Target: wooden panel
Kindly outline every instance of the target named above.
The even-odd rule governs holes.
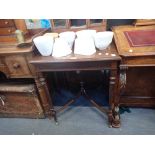
[[[1,58],[0,61],[0,65],[4,64],[3,63]]]
[[[14,24],[15,22],[16,29],[18,29],[24,32],[25,34],[27,31],[27,29],[26,24],[24,19],[14,19]]]
[[[155,25],[155,19],[137,19],[134,23],[135,26],[144,26],[151,25]]]
[[[120,106],[131,107],[136,107],[151,108],[155,108],[155,96],[154,98],[152,97],[153,98],[149,97],[137,96],[121,96],[120,101]]]
[[[24,57],[25,56],[16,55],[12,55],[14,56],[9,56],[5,57],[5,63],[6,63],[8,67],[10,72],[10,76],[13,77],[19,78],[22,77],[31,77],[31,73],[29,69],[26,61]]]
[[[38,64],[36,63],[34,64],[39,71],[67,71],[84,70],[95,70],[110,69],[110,68],[112,69],[116,69],[117,67],[117,63],[112,64],[108,61],[104,62],[100,61],[96,62],[69,62],[63,63],[65,62],[61,63],[42,63]],[[96,67],[97,66],[99,67]]]
[[[137,56],[133,57],[127,57],[129,58],[123,57],[122,62],[123,65],[131,66],[135,67],[133,66],[155,66],[155,56],[142,56],[136,57]]]
[[[10,27],[15,26],[14,23],[14,21],[9,19],[1,19],[0,22],[0,27]]]
[[[39,100],[36,95],[29,93],[24,93],[6,92],[0,92],[0,117],[18,117],[35,118],[44,118],[43,110],[42,109]]]
[[[7,28],[0,28],[0,35],[12,35],[15,31],[16,29],[13,27],[9,27]]]
[[[120,100],[120,104],[128,106],[145,107],[150,107],[155,106],[155,86],[154,88],[155,80],[155,67],[140,67],[142,68],[137,67],[134,68],[128,68],[126,74],[126,83],[125,87],[122,91],[122,92]]]
[[[17,41],[16,36],[14,35],[10,35],[8,36],[0,36],[0,43],[7,43],[5,42],[16,43]]]

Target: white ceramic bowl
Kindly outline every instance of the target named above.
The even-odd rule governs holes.
[[[72,53],[72,50],[71,50],[69,45],[68,44],[64,39],[60,38],[56,38],[55,41],[54,45],[53,50],[52,56],[55,57],[61,57],[66,56]]]
[[[45,33],[44,36],[51,36],[55,39],[56,38],[58,38],[59,34],[57,33]]]
[[[52,36],[39,36],[35,38],[34,37],[33,41],[36,47],[42,56],[50,56],[52,53],[53,48],[54,40]]]
[[[76,36],[75,32],[71,31],[65,31],[67,32],[63,32],[59,34],[59,37],[64,39],[69,45],[72,50],[72,47]]]
[[[88,38],[80,37],[75,39],[74,54],[87,55],[91,55],[95,53],[96,51],[93,38]]]
[[[76,32],[76,34],[78,38],[81,37],[94,37],[95,33],[96,35],[96,30],[86,29],[88,30],[81,30]]]
[[[109,31],[106,31],[102,32],[97,32],[94,37],[95,44],[96,48],[100,49],[98,50],[103,50],[107,48],[110,44],[112,42],[113,36],[113,32]]]

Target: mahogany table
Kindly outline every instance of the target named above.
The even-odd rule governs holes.
[[[111,44],[106,50],[102,51],[98,51],[93,55],[89,56],[85,56],[72,54],[65,57],[57,58],[50,56],[47,57],[39,56],[34,57],[33,59],[29,61],[32,65],[34,65],[36,70],[38,73],[38,77],[35,79],[39,79],[44,81],[43,74],[41,74],[45,72],[72,71],[84,71],[103,70],[108,70],[110,71],[109,84],[109,108],[105,108],[101,106],[100,106],[93,100],[85,94],[85,97],[98,109],[103,112],[107,114],[110,127],[120,127],[119,107],[118,102],[119,104],[119,89],[118,85],[119,81],[119,74],[118,67],[120,60],[120,58],[118,54],[114,44]],[[51,103],[51,114],[55,119],[57,122],[56,113],[57,112],[54,108],[54,104],[49,94],[50,94],[48,89],[47,87],[46,92],[46,93]],[[75,101],[75,99],[71,99],[64,107],[58,110],[59,111],[63,110],[69,105]]]

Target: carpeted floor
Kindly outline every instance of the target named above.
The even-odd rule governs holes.
[[[94,108],[92,107],[87,107],[77,106],[75,107],[70,107],[69,109],[58,115],[59,124],[60,125],[56,126],[53,120],[45,119],[28,119],[6,118],[1,118],[0,121],[0,134],[3,135],[32,135],[30,134],[39,135],[100,135],[136,135],[155,134],[155,110],[151,109],[130,109],[131,113],[124,112],[121,116],[121,128],[109,128],[107,124],[107,117],[103,114],[99,112]]]
[[[121,109],[121,128],[116,128],[118,129],[108,127],[107,116],[99,111],[94,107],[90,106],[89,102],[82,97],[80,97],[75,103],[63,112],[58,114],[58,118],[59,124],[58,126],[55,125],[54,120],[44,119],[34,119],[4,118],[0,118],[0,135],[33,135],[31,134],[38,135],[120,135],[124,134],[129,135],[133,134],[136,135],[155,134],[155,109],[143,109],[139,108],[131,109]],[[53,97],[54,102],[57,107],[55,108],[62,106],[69,98],[74,96],[71,93],[63,90],[60,92],[55,94]],[[94,91],[88,91],[88,94],[91,95],[93,99],[104,106],[108,106],[108,100],[106,96],[103,92],[102,88]]]

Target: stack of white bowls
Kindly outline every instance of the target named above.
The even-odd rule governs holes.
[[[88,29],[86,30],[77,31],[76,33],[72,31],[68,31],[60,33],[58,38],[57,39],[58,35],[57,35],[53,33],[48,33],[43,36],[40,36],[33,39],[33,41],[38,50],[42,56],[49,56],[51,55],[55,57],[59,57],[66,56],[72,53],[73,45],[75,40],[74,51],[75,54],[86,55],[91,55],[95,53],[97,47],[99,50],[103,50],[105,49],[109,46],[112,41],[113,37],[113,32],[109,31],[100,32],[96,32],[96,30],[90,30]],[[77,39],[76,37],[77,35]],[[55,43],[54,41],[55,39]]]
[[[93,38],[96,33],[96,30],[83,30],[76,32],[77,38],[75,39],[75,43],[74,52],[75,54],[86,55],[91,55],[95,53],[96,51],[94,43],[94,39]]]
[[[54,33],[48,33],[43,36],[40,36],[33,39],[33,41],[38,50],[42,56],[49,56],[51,55],[55,57],[59,57],[66,56],[72,53],[72,48],[75,38],[75,33],[71,31],[66,31],[68,32],[63,32],[59,34],[59,38],[56,37],[58,36]]]
[[[61,57],[66,56],[72,53],[72,49],[75,38],[75,33],[72,31],[65,31],[67,32],[63,32],[59,34],[59,38],[56,38],[53,49],[53,53],[52,56],[57,57]]]
[[[70,48],[71,49],[72,49],[74,41],[76,36],[75,32],[71,31],[65,31],[67,32],[63,32],[59,34],[59,36],[60,38],[65,40],[68,44]]]
[[[61,57],[66,56],[72,53],[72,51],[69,45],[64,39],[60,38],[56,38],[55,41],[53,49],[53,53],[52,56],[55,57]]]

